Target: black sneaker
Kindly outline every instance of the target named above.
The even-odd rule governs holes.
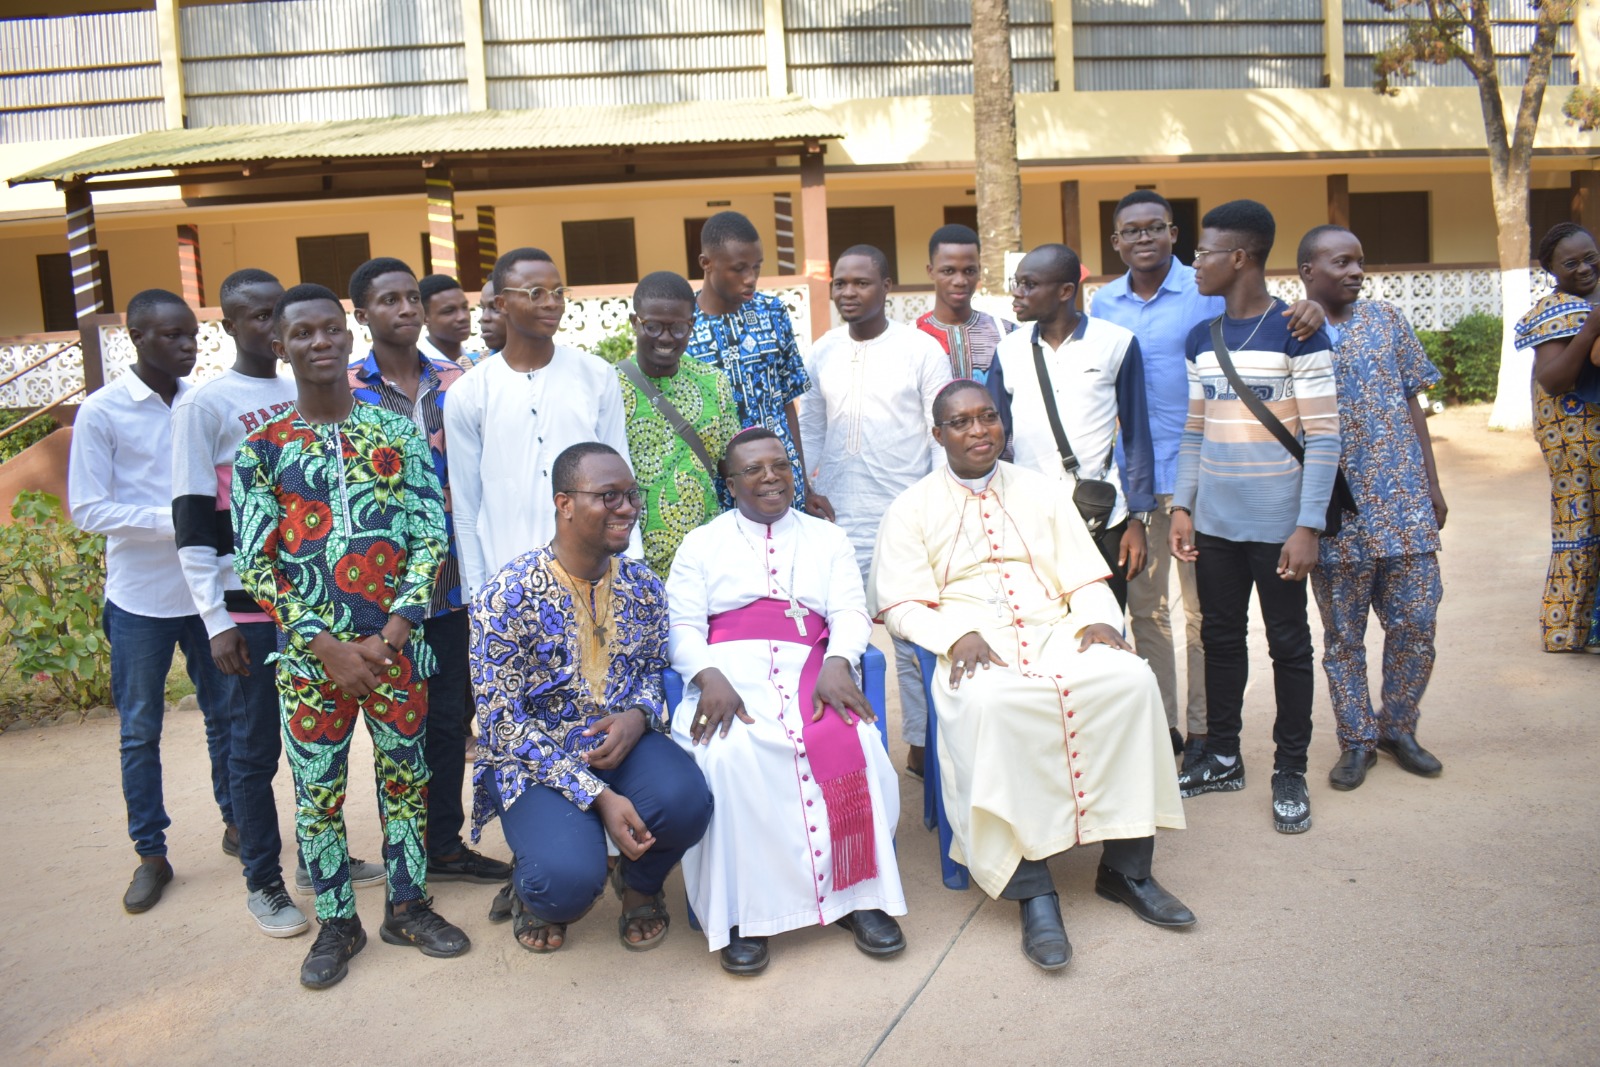
[[[317,937],[302,966],[300,979],[303,986],[313,989],[324,989],[336,984],[346,976],[350,959],[365,947],[367,939],[358,916],[345,919],[331,919],[323,921]]]
[[[1304,832],[1311,827],[1309,795],[1304,773],[1294,771],[1280,770],[1273,773],[1272,780],[1272,803],[1275,829],[1280,833],[1292,834]]]
[[[1215,753],[1204,752],[1198,760],[1180,771],[1178,781],[1180,796],[1187,798],[1211,792],[1238,791],[1245,787],[1245,775],[1242,757],[1236,757],[1231,766],[1225,766]]]
[[[1188,771],[1205,757],[1205,735],[1199,735],[1188,738],[1182,750],[1181,770]]]
[[[395,913],[392,903],[386,901],[384,922],[380,928],[380,938],[389,944],[416,947],[426,955],[438,958],[451,958],[462,955],[470,949],[471,942],[466,933],[443,918],[432,910],[431,897],[411,902],[405,912]]]
[[[464,846],[456,856],[448,860],[438,859],[430,856],[427,862],[428,882],[461,880],[492,884],[506,883],[510,878],[514,869],[509,863],[485,856]]]

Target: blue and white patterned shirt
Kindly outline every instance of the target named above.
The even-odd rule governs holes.
[[[709,316],[696,305],[693,331],[685,355],[720,368],[729,379],[742,428],[760,425],[774,432],[783,443],[795,470],[796,508],[804,511],[806,479],[784,410],[786,405],[804,395],[810,383],[787,310],[778,298],[758,292],[731,315]],[[733,507],[733,501],[723,488],[723,507]]]

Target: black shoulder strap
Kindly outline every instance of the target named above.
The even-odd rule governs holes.
[[[637,387],[668,422],[674,432],[686,443],[714,481],[718,476],[717,465],[710,455],[700,435],[680,412],[675,408],[651,379],[644,374],[633,358],[620,361],[617,365],[630,382]]]
[[[1299,462],[1304,465],[1304,447],[1270,411],[1258,395],[1243,383],[1232,361],[1223,337],[1222,317],[1220,316],[1210,324],[1210,338],[1221,369],[1239,398],[1256,418],[1286,449]]]
[[[1041,392],[1041,397],[1058,449],[1065,471],[1075,477],[1080,464],[1073,452],[1058,415],[1053,388],[1036,332],[1032,342],[1032,349],[1036,374]]]

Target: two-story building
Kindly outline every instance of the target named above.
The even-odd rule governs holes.
[[[396,255],[422,270],[454,271],[473,289],[496,250],[529,243],[550,250],[571,285],[621,285],[659,268],[695,273],[699,221],[725,207],[745,212],[764,234],[768,274],[825,272],[828,248],[864,240],[884,248],[903,287],[923,282],[927,235],[944,222],[976,220],[968,0],[659,0],[654,4],[509,0],[6,0],[0,4],[0,175],[15,183],[0,195],[0,336],[72,329],[80,316],[117,309],[138,289],[159,285],[208,304],[221,277],[246,265],[343,289],[352,267],[372,255]],[[1066,240],[1097,273],[1121,271],[1108,240],[1110,206],[1137,185],[1171,199],[1187,240],[1207,207],[1246,194],[1274,209],[1282,236],[1270,266],[1291,268],[1296,235],[1318,222],[1347,221],[1363,238],[1371,264],[1457,267],[1495,260],[1494,224],[1478,96],[1464,67],[1426,67],[1393,97],[1372,92],[1372,57],[1399,29],[1373,0],[1011,0],[1024,244]],[[1600,4],[1587,0],[1560,42],[1540,125],[1532,185],[1535,233],[1559,218],[1600,219],[1597,143],[1560,116],[1570,85],[1600,78]],[[1509,113],[1525,67],[1531,5],[1494,0]]]

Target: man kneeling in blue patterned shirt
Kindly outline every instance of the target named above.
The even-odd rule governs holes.
[[[498,815],[515,860],[510,905],[517,942],[533,952],[553,952],[564,944],[567,925],[589,912],[607,880],[607,837],[620,853],[610,878],[623,903],[618,935],[624,947],[639,952],[659,945],[670,924],[662,889],[667,874],[706,831],[713,801],[701,771],[669,737],[663,685],[668,623],[664,586],[644,562],[620,556],[641,513],[641,493],[627,463],[608,445],[585,442],[565,449],[551,470],[558,529],[552,543],[514,558],[476,593],[472,607],[471,668],[480,741],[474,780],[473,841],[477,841],[486,822]]]

